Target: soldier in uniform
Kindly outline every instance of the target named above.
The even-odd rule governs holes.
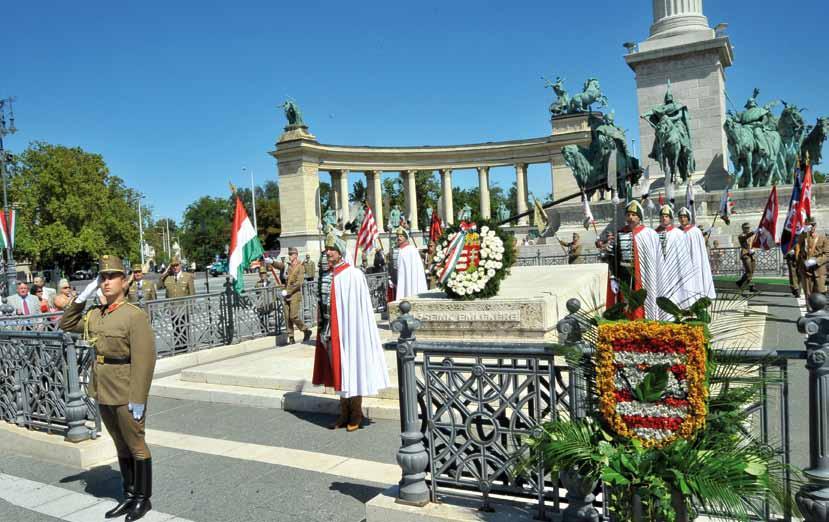
[[[755,266],[754,252],[752,246],[756,232],[751,230],[749,223],[742,223],[742,234],[737,237],[740,245],[740,257],[743,268],[743,274],[740,279],[736,282],[738,288],[742,290],[743,286],[749,284],[749,291],[756,292],[756,287],[752,284],[752,279]]]
[[[289,247],[289,265],[287,271],[286,289],[281,292],[284,298],[288,309],[286,314],[288,318],[287,326],[289,341],[292,345],[295,342],[294,337],[294,328],[301,330],[304,334],[302,342],[306,342],[310,339],[311,331],[303,322],[302,317],[302,288],[306,272],[304,266],[298,261],[298,250],[294,247]]]
[[[568,264],[573,264],[577,263],[581,255],[582,248],[582,244],[580,242],[580,237],[578,233],[573,233],[572,241],[568,243],[561,240],[557,238],[561,246],[567,250],[568,260]]]
[[[190,296],[195,295],[195,283],[192,274],[182,271],[180,258],[177,256],[171,260],[170,264],[161,276],[160,282],[161,286],[165,288],[167,299],[173,298]],[[189,318],[185,307],[171,307],[171,317],[174,333],[174,343],[176,351],[186,350],[188,336],[187,327]]]
[[[829,240],[822,234],[817,231],[815,217],[809,217],[806,223],[808,227],[799,237],[795,250],[795,254],[800,280],[804,294],[807,299],[813,292],[826,293],[826,264],[829,259]]]
[[[144,302],[157,299],[157,292],[155,284],[151,281],[144,280],[144,276],[143,267],[139,266],[133,269],[130,279],[128,281],[128,291],[127,298],[130,303],[136,303],[143,307]]]
[[[151,509],[152,477],[151,455],[144,439],[147,401],[156,359],[153,333],[146,313],[125,300],[127,281],[123,265],[119,257],[106,255],[101,258],[99,278],[89,284],[66,310],[60,324],[61,329],[83,334],[95,347],[96,355],[92,370],[92,380],[89,390],[90,396],[97,400],[102,419],[115,444],[123,483],[125,498],[104,515],[107,519],[126,515],[127,522],[140,519]],[[84,315],[85,302],[100,288],[106,303],[94,307]]]
[[[316,265],[311,258],[310,254],[306,254],[304,263],[303,263],[305,271],[305,277],[306,281],[313,281],[316,276]]]

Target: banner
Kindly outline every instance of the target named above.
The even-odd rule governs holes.
[[[779,212],[776,186],[773,186],[771,191],[754,240],[751,247],[760,248],[764,250],[769,250],[775,247],[776,227]]]

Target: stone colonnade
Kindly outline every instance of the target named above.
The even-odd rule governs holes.
[[[344,224],[355,217],[349,215],[349,175],[351,170],[328,170],[331,180],[331,196],[332,206]],[[399,171],[402,181],[405,206],[403,213],[412,230],[421,230],[418,215],[418,199],[415,175],[417,170],[408,169]],[[365,170],[364,174],[366,178],[367,195],[366,199],[373,212],[380,232],[385,231],[381,176],[383,171],[375,170]],[[453,169],[449,168],[436,169],[441,179],[441,208],[437,210],[446,223],[454,224],[455,218],[452,187],[452,179]],[[480,166],[476,168],[478,175],[480,197],[479,202],[479,213],[482,219],[492,219],[492,215],[489,177],[490,173],[490,166]],[[516,186],[516,207],[519,214],[526,212],[529,207],[527,187],[527,163],[518,163],[514,165]],[[519,220],[519,225],[527,225],[529,219],[525,216]],[[422,226],[428,227],[429,223]]]

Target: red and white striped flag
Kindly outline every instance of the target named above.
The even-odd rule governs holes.
[[[13,249],[15,238],[15,231],[16,211],[12,208],[9,212],[9,222],[7,223],[5,212],[0,212],[0,232],[2,233],[3,247],[8,249],[10,245]]]
[[[358,255],[360,249],[362,248],[364,252],[369,253],[373,248],[374,244],[379,238],[379,234],[373,214],[370,207],[366,204],[364,219],[359,229],[356,242],[355,253],[354,259],[356,263],[359,258]]]
[[[760,223],[758,228],[758,232],[753,242],[752,247],[756,248],[760,247],[764,250],[770,250],[776,246],[776,225],[778,218],[779,207],[776,186],[773,185]]]

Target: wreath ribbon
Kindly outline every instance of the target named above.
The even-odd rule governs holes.
[[[476,230],[476,223],[463,221],[459,224],[460,230],[451,237],[447,250],[447,254],[445,259],[445,263],[442,270],[439,275],[439,283],[445,284],[454,272],[457,264],[463,252],[466,240],[468,234]]]

